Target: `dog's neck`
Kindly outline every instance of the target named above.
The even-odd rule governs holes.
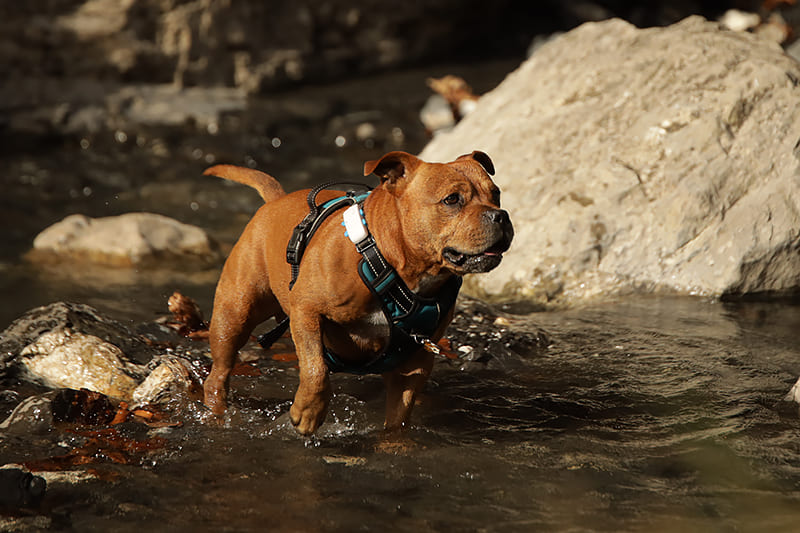
[[[398,208],[395,197],[389,192],[381,188],[376,188],[364,202],[364,210],[368,228],[382,254],[397,272],[409,288],[421,297],[433,296],[453,274],[448,271],[422,254],[414,254],[415,247],[406,241],[406,233],[402,226],[402,217],[396,216],[383,216],[381,224],[373,223],[372,213],[380,213],[384,215],[397,212]]]

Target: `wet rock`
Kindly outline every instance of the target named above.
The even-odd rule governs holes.
[[[551,342],[549,334],[543,330],[528,324],[523,327],[515,327],[513,321],[489,304],[473,298],[461,296],[458,301],[455,316],[446,333],[451,345],[451,350],[458,355],[456,362],[462,370],[483,369],[487,367],[503,367],[508,362],[518,359],[531,357],[547,349]]]
[[[181,335],[194,338],[208,338],[208,331],[209,325],[203,318],[202,310],[195,300],[176,291],[169,298],[167,303],[169,311],[173,314],[172,320],[164,321],[166,325],[174,329]]]
[[[792,402],[800,404],[800,378],[791,388],[783,400],[786,402]]]
[[[49,393],[42,395],[38,395],[27,398],[20,403],[0,425],[0,433],[8,433],[22,435],[43,434],[47,432],[52,428],[53,420],[53,413],[52,404],[53,394]]]
[[[144,368],[128,361],[120,348],[95,336],[64,328],[46,333],[24,348],[20,354],[20,363],[31,378],[53,388],[88,389],[121,400],[130,400],[134,391],[144,376]]]
[[[510,48],[524,24],[508,9],[494,6],[490,24],[481,3],[449,0],[393,5],[355,0],[333,2],[306,0],[282,6],[224,0],[195,0],[182,2],[91,0],[64,0],[56,5],[42,0],[33,0],[25,5],[0,8],[0,27],[8,43],[0,47],[0,62],[12,76],[35,75],[40,76],[102,78],[116,81],[170,83],[176,86],[233,85],[252,92],[302,81],[315,81],[379,70],[452,54],[491,48]],[[526,19],[533,20],[536,15],[523,8]],[[507,8],[513,3],[501,1]],[[432,10],[441,15],[431,17]]]
[[[93,307],[84,304],[57,302],[52,304],[31,309],[11,324],[0,334],[0,375],[5,374],[25,347],[35,342],[41,337],[49,332],[62,331],[66,329],[97,337],[118,347],[133,362],[141,365],[150,361],[153,355],[153,350],[144,339],[120,323],[102,314]]]
[[[54,388],[92,391],[137,406],[169,401],[179,394],[193,391],[202,380],[195,367],[204,356],[205,351],[202,347],[194,351],[184,349],[177,351],[180,355],[164,355],[158,343],[149,341],[132,330],[101,314],[90,306],[60,302],[31,310],[18,319],[0,334],[0,375],[16,371],[24,378]],[[43,401],[30,399],[23,402],[3,424],[43,426],[54,416],[60,420],[74,402],[63,399],[54,406],[46,407]],[[102,399],[82,401],[80,405],[101,407]],[[86,408],[87,413],[104,411]]]
[[[422,123],[425,127],[426,131],[433,135],[440,133],[449,131],[455,126],[456,122],[451,106],[443,96],[436,94],[430,96],[421,110],[419,116]]]
[[[16,508],[21,507],[30,507],[37,506],[44,497],[46,489],[46,483],[43,478],[17,468],[0,468],[0,506]]]
[[[198,388],[202,383],[195,379],[187,360],[176,357],[161,357],[161,361],[136,388],[131,395],[132,407],[154,404],[166,403],[181,394],[189,392],[193,387]]]
[[[421,154],[424,159],[444,162],[472,149],[484,150],[493,157],[504,201],[517,230],[512,248],[496,271],[468,279],[464,289],[479,296],[526,300],[540,305],[570,305],[637,291],[739,296],[744,294],[792,292],[800,287],[800,189],[797,178],[800,131],[800,66],[775,44],[751,34],[726,31],[697,16],[666,28],[639,29],[621,20],[585,24],[545,45],[493,91],[482,96],[477,108],[449,133],[435,137]]]
[[[179,88],[172,85],[138,85],[121,88],[106,99],[108,107],[114,114],[133,124],[177,126],[190,121],[202,129],[214,133],[218,127],[221,114],[244,110],[247,98],[243,91],[233,88],[218,87],[204,88]]]
[[[736,9],[730,9],[723,14],[719,19],[720,24],[725,28],[734,31],[748,31],[753,29],[761,24],[761,19],[760,14],[743,11]]]
[[[447,75],[441,78],[428,78],[427,85],[436,93],[430,97],[420,112],[420,119],[429,134],[435,135],[444,132],[450,131],[455,124],[476,108],[479,97],[473,93],[472,89],[462,77]]]
[[[128,213],[118,216],[93,219],[82,215],[72,215],[42,231],[35,239],[30,257],[35,260],[44,260],[56,258],[68,258],[115,266],[141,266],[154,265],[162,261],[176,261],[205,264],[213,263],[220,259],[220,252],[215,242],[200,228],[182,223],[165,216],[151,213]]]

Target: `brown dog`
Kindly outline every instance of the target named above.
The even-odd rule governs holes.
[[[358,273],[362,255],[344,233],[341,210],[324,221],[309,242],[302,258],[296,283],[290,291],[290,267],[286,261],[286,248],[295,226],[309,213],[305,191],[287,195],[275,179],[259,171],[227,165],[216,165],[204,173],[247,184],[259,191],[265,203],[252,218],[225,263],[216,291],[210,333],[213,367],[204,385],[206,405],[217,415],[225,411],[229,377],[238,350],[245,344],[254,327],[271,317],[284,318],[288,315],[300,369],[300,381],[289,416],[300,434],[313,434],[325,417],[331,395],[326,350],[333,352],[349,367],[369,363],[386,348],[392,330],[383,304]],[[488,175],[495,173],[489,156],[477,151],[446,164],[425,162],[405,152],[392,152],[364,165],[364,175],[375,173],[382,181],[363,202],[363,218],[381,254],[417,298],[432,298],[463,274],[489,271],[498,265],[514,234],[508,214],[499,208],[499,190]],[[415,397],[430,375],[434,354],[418,343],[394,363],[395,369],[382,371],[387,389],[386,430],[401,429],[408,421]],[[428,340],[438,342],[453,314],[452,306],[438,318]],[[342,192],[322,191],[320,202],[341,196]]]

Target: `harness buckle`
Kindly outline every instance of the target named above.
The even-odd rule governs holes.
[[[287,245],[286,254],[286,261],[291,265],[298,265],[303,254],[306,244],[306,229],[304,225],[301,224],[295,227],[292,235]]]

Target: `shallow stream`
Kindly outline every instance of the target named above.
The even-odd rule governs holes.
[[[14,517],[52,530],[105,531],[797,531],[800,520],[800,420],[796,404],[781,401],[800,373],[800,306],[790,303],[727,303],[687,297],[640,297],[568,311],[514,314],[498,308],[502,321],[462,314],[458,319],[461,344],[502,333],[521,340],[546,331],[547,343],[507,342],[471,362],[439,360],[404,441],[387,443],[382,434],[383,388],[380,378],[334,375],[335,398],[326,424],[312,440],[297,436],[285,416],[298,379],[292,364],[263,359],[255,363],[263,374],[233,378],[233,406],[222,425],[210,423],[201,407],[189,403],[179,416],[182,427],[143,431],[148,438],[164,439],[158,448],[137,454],[135,463],[124,465],[101,461],[85,468],[93,477],[80,483],[51,482],[42,509]],[[157,132],[140,132],[144,149],[160,139],[175,157],[170,158],[114,140],[92,139],[90,149],[62,140],[47,149],[24,148],[7,157],[4,224],[16,223],[0,249],[3,304],[0,310],[0,330],[29,308],[60,299],[90,304],[123,321],[142,322],[166,311],[166,297],[176,288],[197,299],[208,314],[218,271],[180,274],[37,268],[19,259],[36,231],[72,212],[100,215],[137,209],[162,212],[209,229],[223,242],[231,243],[258,203],[255,193],[198,175],[213,161],[241,162],[246,142],[258,143],[249,154],[267,171],[269,161],[293,176],[295,187],[356,173],[360,162],[386,149],[418,150],[425,138],[412,124],[426,92],[404,78],[364,80],[355,95],[349,86],[308,89],[330,107],[309,129],[287,117],[273,130],[216,141],[219,137],[188,134],[167,140]],[[0,464],[44,459],[80,444],[76,434],[54,430],[46,434],[0,438]],[[338,127],[367,118],[387,134],[371,146],[337,147],[331,143]],[[0,393],[0,419],[33,389],[13,382]],[[279,135],[286,158],[272,151]],[[388,90],[394,103],[375,105]],[[303,146],[302,131],[314,136]],[[305,96],[283,95],[288,102]]]

